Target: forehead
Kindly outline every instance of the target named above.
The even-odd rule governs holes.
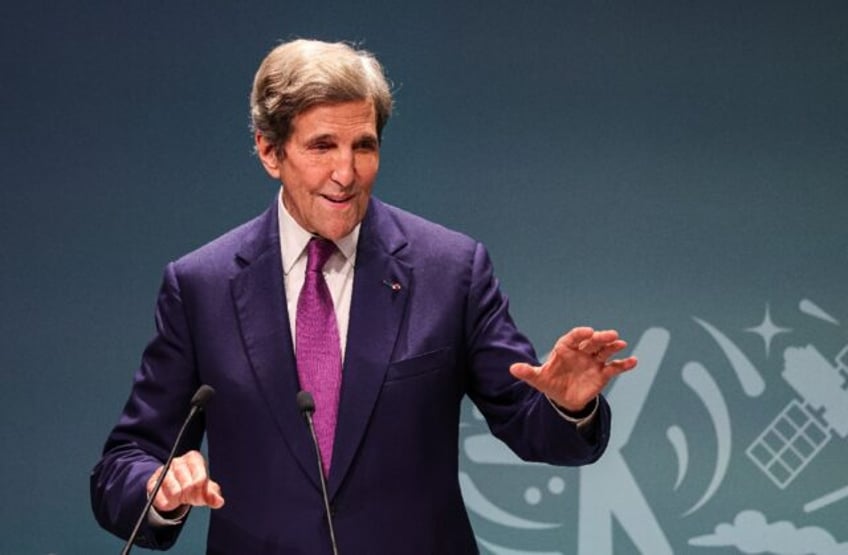
[[[293,136],[332,135],[336,136],[372,134],[376,135],[376,112],[373,102],[369,100],[356,100],[337,103],[325,103],[314,105],[299,113],[293,120]]]

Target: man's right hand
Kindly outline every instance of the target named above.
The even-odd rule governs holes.
[[[153,506],[160,514],[166,514],[186,505],[197,506],[207,506],[214,509],[222,507],[225,502],[219,485],[209,478],[205,459],[199,451],[193,450],[173,460],[170,468],[154,501]],[[164,464],[154,472],[146,484],[148,495],[152,492],[155,483],[162,471]]]

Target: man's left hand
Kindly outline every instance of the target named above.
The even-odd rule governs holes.
[[[576,327],[558,339],[546,362],[540,366],[534,366],[524,363],[515,363],[509,369],[513,376],[524,381],[544,394],[556,404],[571,412],[579,412],[600,393],[612,378],[635,367],[638,360],[632,356],[620,359],[610,359],[613,355],[626,348],[627,343],[619,337],[618,332],[614,330],[597,331],[589,327]]]

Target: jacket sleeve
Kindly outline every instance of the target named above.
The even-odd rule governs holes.
[[[538,365],[534,350],[528,339],[518,331],[509,313],[508,298],[501,292],[486,249],[478,243],[473,255],[465,325],[469,379],[468,394],[486,419],[492,433],[504,442],[523,460],[562,465],[579,465],[593,462],[598,459],[605,449],[609,439],[610,413],[608,405],[602,396],[593,422],[581,430],[557,413],[546,397],[525,383],[513,378],[508,367],[517,361]]]

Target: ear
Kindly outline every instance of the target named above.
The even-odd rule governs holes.
[[[256,152],[259,157],[262,164],[268,174],[273,178],[279,180],[280,178],[280,161],[277,154],[277,148],[264,136],[260,132],[256,132],[255,137]]]

